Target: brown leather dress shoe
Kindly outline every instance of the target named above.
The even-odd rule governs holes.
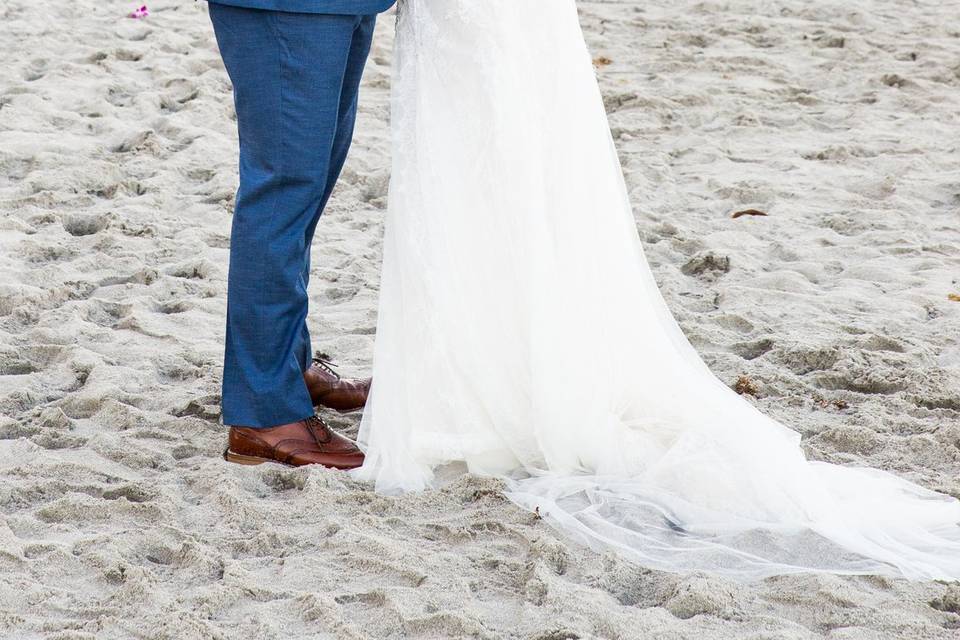
[[[227,461],[247,465],[255,465],[267,462],[277,462],[291,466],[315,464],[338,469],[351,469],[361,466],[364,460],[364,455],[354,442],[330,429],[317,415],[304,420],[268,428],[230,427],[228,448],[224,452],[224,457]]]
[[[350,379],[342,378],[334,369],[331,362],[319,358],[315,358],[312,365],[304,374],[304,379],[313,402],[314,406],[322,406],[342,412],[348,412],[363,408],[366,402],[371,383],[371,378],[359,379]]]

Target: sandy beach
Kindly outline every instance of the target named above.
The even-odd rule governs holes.
[[[439,490],[391,499],[335,470],[225,464],[219,402],[230,218],[235,190],[237,144],[230,85],[217,51],[204,2],[157,0],[144,20],[127,18],[135,3],[86,0],[57,4],[3,0],[0,11],[0,374],[0,637],[21,639],[445,638],[520,639],[943,640],[960,637],[960,585],[863,576],[799,575],[742,584],[704,574],[678,575],[647,570],[612,554],[581,548],[504,498],[497,480],[465,475]],[[955,3],[942,0],[815,0],[731,1],[607,0],[578,3],[647,255],[670,308],[712,371],[766,412],[800,432],[809,458],[886,469],[929,488],[960,497],[960,32]],[[314,241],[310,320],[315,347],[351,375],[369,372],[375,331],[382,231],[390,169],[389,98],[394,15],[383,15],[363,82],[355,145]],[[323,414],[340,431],[356,435],[358,415]]]

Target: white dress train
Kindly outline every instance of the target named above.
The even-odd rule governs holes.
[[[901,574],[911,578],[960,579],[960,502],[880,471],[806,461],[795,432],[769,418],[718,380],[700,359],[669,312],[644,257],[574,0],[403,0],[398,12],[393,92],[393,156],[372,389],[359,434],[368,459],[356,476],[372,480],[380,492],[416,491],[436,484],[435,469],[449,462],[464,462],[471,472],[508,478],[510,499],[542,514],[567,534],[596,548],[615,548],[649,567],[673,571],[708,570],[746,579],[800,571]]]

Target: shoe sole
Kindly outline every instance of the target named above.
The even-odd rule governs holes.
[[[227,462],[249,466],[259,465],[266,463],[274,463],[289,467],[308,466],[310,465],[295,465],[270,458],[266,458],[235,453],[225,448],[223,456]],[[349,470],[359,467],[351,466],[319,465],[328,468],[340,470]]]
[[[250,466],[273,462],[277,464],[281,464],[285,466],[294,466],[274,459],[234,453],[228,449],[225,449],[223,456],[225,460],[232,463]]]

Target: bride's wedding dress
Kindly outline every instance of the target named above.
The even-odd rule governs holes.
[[[598,548],[614,548],[653,568],[681,571],[701,569],[747,578],[807,570],[900,574],[913,578],[960,578],[960,502],[880,471],[806,461],[795,432],[769,418],[717,379],[689,344],[667,308],[644,257],[599,92],[573,0],[406,0],[399,8],[393,93],[393,160],[372,390],[359,435],[368,459],[357,473],[383,492],[419,491],[436,483],[435,469],[448,462],[464,462],[471,472],[506,477],[512,501],[538,511],[571,537]]]

